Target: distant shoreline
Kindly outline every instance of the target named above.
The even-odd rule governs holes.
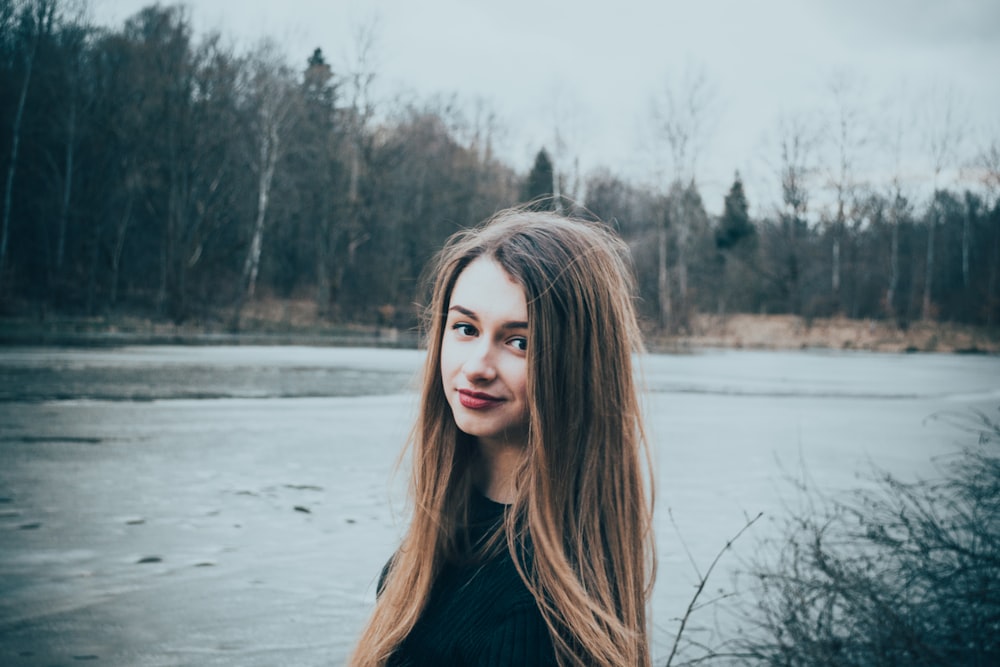
[[[287,328],[283,329],[260,329],[248,328],[236,333],[203,326],[131,321],[124,325],[120,322],[100,322],[92,319],[62,319],[43,323],[0,318],[0,346],[27,345],[79,347],[112,347],[138,345],[180,345],[203,346],[228,345],[284,345],[406,348],[418,348],[418,334],[393,328],[364,327],[334,328],[328,330]]]
[[[736,314],[727,316],[699,315],[694,318],[689,331],[670,336],[648,331],[646,338],[647,347],[652,352],[681,353],[709,348],[775,350],[816,349],[906,353],[924,352],[980,354],[1000,354],[1000,327],[989,328],[933,322],[917,322],[904,329],[883,321],[840,318],[817,318],[810,321],[798,316]],[[44,319],[0,317],[0,346],[116,347],[134,345],[283,345],[410,348],[419,347],[419,336],[415,330],[359,325],[336,325],[317,322],[260,320],[245,323],[242,331],[233,334],[220,325],[190,324],[181,325],[134,317],[93,318],[75,317],[53,317]]]
[[[677,350],[707,348],[795,350],[802,349],[853,350],[892,353],[909,353],[924,352],[974,354],[1000,354],[1000,327],[989,328],[943,322],[914,322],[904,329],[886,321],[843,318],[815,318],[811,320],[799,316],[735,314],[730,316],[700,315],[695,317],[689,333],[669,337],[650,335],[647,342],[651,349]]]

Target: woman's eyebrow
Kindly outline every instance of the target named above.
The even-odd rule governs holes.
[[[460,305],[452,305],[449,309],[449,311],[456,311],[470,318],[478,321],[478,316],[472,311]]]
[[[452,305],[449,309],[449,311],[456,311],[473,320],[478,322],[479,319],[476,313],[460,305]],[[529,324],[525,321],[511,321],[503,324],[502,329],[527,329]]]

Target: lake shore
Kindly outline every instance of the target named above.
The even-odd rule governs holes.
[[[1000,354],[1000,328],[989,328],[943,322],[914,322],[904,329],[891,322],[866,319],[857,320],[844,317],[807,319],[799,316],[735,314],[726,316],[710,315],[697,315],[692,323],[691,332],[675,336],[648,336],[647,343],[654,350],[675,350],[709,348],[784,350],[805,349],[856,350],[893,353],[909,353],[922,352]]]
[[[350,346],[415,348],[420,341],[416,330],[387,326],[333,323],[316,316],[314,306],[307,302],[267,300],[248,306],[239,332],[232,332],[222,315],[179,324],[152,318],[130,315],[94,317],[46,315],[0,317],[0,345],[35,345],[113,347],[124,345],[162,344],[197,345],[279,345]],[[672,336],[656,332],[652,326],[647,327],[646,342],[652,352],[681,352],[712,348],[780,350],[810,349],[859,350],[890,353],[919,352],[1000,354],[1000,329],[943,322],[915,322],[904,328],[890,321],[846,318],[807,318],[790,315],[731,314],[727,316],[696,314],[688,330]]]

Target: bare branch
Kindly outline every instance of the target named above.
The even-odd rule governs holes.
[[[677,654],[687,624],[695,610],[699,608],[698,601],[712,573],[722,557],[745,532],[764,515],[762,511],[746,523],[719,551],[703,575],[699,576],[699,581],[695,591],[683,616],[672,646],[670,654],[666,662],[666,667],[670,667],[673,659]]]

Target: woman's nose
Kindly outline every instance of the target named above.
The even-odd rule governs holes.
[[[490,382],[497,376],[490,342],[484,337],[469,346],[469,355],[463,367],[463,371],[470,382]]]

